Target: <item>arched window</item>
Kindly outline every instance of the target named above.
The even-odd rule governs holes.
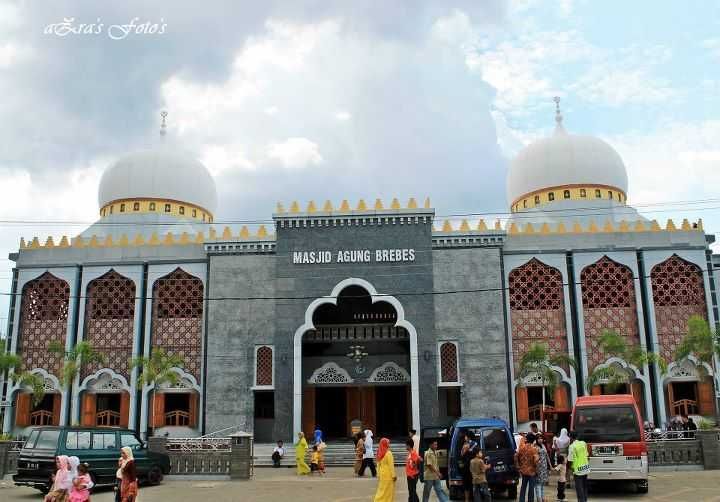
[[[580,190],[580,196],[581,198],[585,198],[587,196],[586,189],[582,188]]]
[[[535,195],[534,198],[534,202],[536,205],[540,204],[540,197],[539,195]]]
[[[22,290],[20,329],[17,352],[22,356],[27,369],[41,368],[59,377],[62,370],[62,359],[59,355],[48,352],[47,347],[50,342],[58,342],[65,346],[66,339],[70,290],[69,283],[47,272],[37,278],[26,283]]]
[[[527,208],[527,201],[525,198],[523,201],[523,208]]]
[[[548,196],[548,200],[550,201],[554,201],[555,198],[554,193],[555,192],[549,192]]]
[[[533,342],[546,342],[554,353],[567,353],[568,349],[565,322],[562,275],[559,270],[535,259],[533,259],[523,265],[512,270],[508,275],[511,324],[511,345],[515,371],[519,371],[518,362]]]
[[[138,202],[134,202],[133,206],[133,210],[135,211],[139,211],[140,209],[140,203]]]
[[[171,204],[165,204],[164,210],[168,213],[171,212]]]
[[[192,209],[192,216],[194,219],[197,215],[197,211],[196,209]]]
[[[674,255],[664,261],[654,266],[651,271],[651,279],[653,299],[658,338],[661,349],[661,355],[669,362],[675,359],[675,351],[687,330],[687,321],[690,316],[697,315],[707,318],[704,282],[701,268]]]
[[[111,205],[109,209],[109,213],[112,214],[113,214],[113,207],[115,206]]]
[[[612,191],[608,191],[608,197],[609,199],[613,199],[613,193]]]
[[[564,199],[570,199],[570,192],[569,190],[565,190],[564,189],[563,194]]]
[[[597,198],[601,198],[601,190],[599,189],[595,189],[595,197]]]
[[[98,363],[83,366],[81,373],[82,379],[103,367],[109,368],[125,376],[129,381],[129,361],[132,356],[132,350],[134,338],[134,322],[136,289],[135,284],[132,280],[119,274],[115,270],[111,270],[102,276],[88,283],[85,313],[85,328],[83,339],[91,343],[95,350],[104,354],[105,360],[101,367]]]
[[[120,212],[125,212],[125,205],[126,204],[122,203],[120,205]]]
[[[274,365],[273,346],[264,345],[255,347],[255,387],[261,387],[272,388],[274,384]]]
[[[152,331],[152,347],[162,347],[167,353],[178,354],[183,358],[185,365],[185,370],[200,381],[203,304],[203,296],[204,288],[201,280],[179,268],[171,273],[157,280],[153,286]]]
[[[440,384],[459,384],[459,367],[457,342],[451,341],[444,342],[440,342],[438,346],[439,358],[439,368]]]
[[[155,211],[156,209],[156,204],[154,202],[150,202],[149,206],[149,210],[151,211]]]
[[[180,215],[184,215],[185,214],[185,210],[184,206],[179,206],[179,213]]]
[[[599,339],[605,329],[612,330],[620,335],[625,336],[631,345],[639,343],[638,321],[637,314],[633,272],[629,267],[615,262],[605,256],[596,262],[584,268],[580,274],[583,306],[584,328],[586,344],[585,349],[588,355],[588,370],[592,371],[596,365],[602,363],[603,356],[599,348]]]

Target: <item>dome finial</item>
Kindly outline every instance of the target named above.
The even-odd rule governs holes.
[[[556,128],[555,133],[565,133],[562,123],[563,119],[560,109],[560,102],[561,98],[558,96],[554,96],[553,100],[556,106],[555,113]]]
[[[166,119],[168,112],[164,110],[160,112],[160,114],[162,122],[161,121],[160,134],[163,138],[166,134],[166,126],[167,128]]]

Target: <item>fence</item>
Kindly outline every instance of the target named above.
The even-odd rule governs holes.
[[[703,465],[703,450],[701,442],[695,439],[679,440],[658,440],[648,443],[648,462],[651,467],[684,466],[699,466],[701,469]]]

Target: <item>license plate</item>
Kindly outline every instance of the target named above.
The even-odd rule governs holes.
[[[37,469],[39,468],[39,464],[38,463],[28,462],[27,464],[27,468],[30,469]]]
[[[617,446],[596,446],[594,449],[594,454],[601,456],[612,456],[618,454],[618,450]]]

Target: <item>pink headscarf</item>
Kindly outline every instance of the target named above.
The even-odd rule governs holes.
[[[59,468],[56,473],[55,478],[53,485],[53,490],[69,490],[72,484],[72,480],[68,468],[69,463],[69,459],[66,455],[61,455],[57,457]]]

